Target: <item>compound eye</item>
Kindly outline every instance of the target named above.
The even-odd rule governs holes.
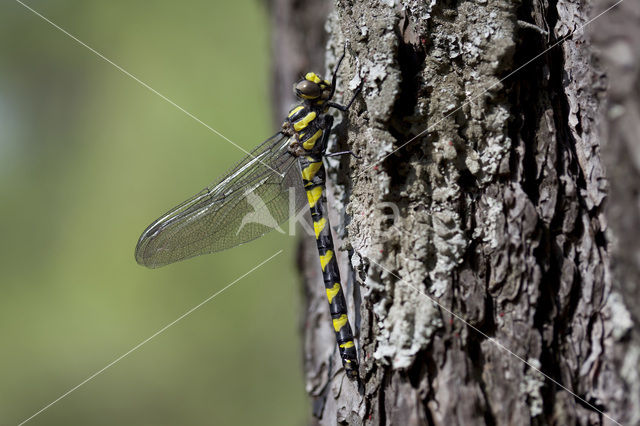
[[[301,80],[295,87],[296,96],[297,95],[305,99],[314,99],[320,97],[322,94],[322,90],[319,85],[311,81],[307,80]]]

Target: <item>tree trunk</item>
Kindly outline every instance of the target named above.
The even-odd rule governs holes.
[[[325,53],[327,68],[332,71],[346,41],[350,47],[339,74],[337,101],[344,102],[362,82],[363,92],[349,113],[338,117],[329,151],[352,149],[363,158],[328,159],[329,202],[349,304],[350,319],[358,338],[361,385],[346,380],[336,348],[313,240],[302,242],[300,258],[307,291],[304,355],[307,390],[312,398],[314,424],[388,424],[640,424],[639,258],[640,197],[639,108],[640,5],[628,0],[583,29],[590,18],[614,3],[602,0],[595,6],[585,0],[528,1],[336,1],[326,23],[316,1],[272,0],[273,17],[286,16],[274,28],[277,89],[290,91],[290,81],[282,82],[279,67],[303,64],[294,55]],[[311,44],[324,42],[316,35],[326,27],[329,31],[328,46]],[[592,46],[590,32],[596,30],[598,51]],[[527,62],[563,39],[568,38],[533,61]],[[606,180],[603,157],[612,171]]]

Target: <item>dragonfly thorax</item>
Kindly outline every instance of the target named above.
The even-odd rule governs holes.
[[[296,157],[311,154],[323,155],[325,149],[323,136],[328,124],[327,120],[326,107],[322,105],[305,101],[291,109],[282,127],[282,133],[290,138],[289,152]]]
[[[282,127],[281,132],[290,138],[289,152],[296,157],[311,154],[323,155],[325,148],[325,138],[323,138],[326,129],[332,127],[327,121],[326,114],[329,102],[333,94],[333,88],[331,83],[311,71],[293,87],[295,94],[303,101],[291,109]]]

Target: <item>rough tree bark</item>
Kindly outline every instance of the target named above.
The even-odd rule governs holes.
[[[362,82],[363,94],[338,126],[330,150],[354,149],[363,159],[345,157],[328,161],[329,199],[335,236],[341,238],[341,270],[359,345],[361,387],[345,379],[335,346],[313,241],[301,243],[300,260],[307,291],[304,317],[306,390],[311,394],[314,424],[503,424],[640,424],[640,360],[639,311],[640,243],[637,237],[640,203],[639,104],[640,6],[629,0],[582,30],[590,18],[614,3],[609,0],[473,1],[430,0],[336,1],[325,23],[324,2],[273,0],[275,69],[279,85],[285,75],[293,77],[276,90],[290,92],[289,83],[309,65],[319,65],[318,52],[326,52],[327,69],[332,70],[346,40],[351,47],[339,75],[338,100],[346,99]],[[519,67],[564,37],[568,39],[524,67]],[[279,95],[279,117],[290,99]],[[329,39],[326,45],[320,35],[326,27]],[[610,184],[606,177],[603,158],[607,159]],[[309,53],[307,64],[298,55]]]

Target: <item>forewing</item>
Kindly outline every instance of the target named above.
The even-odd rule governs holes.
[[[136,259],[139,264],[154,268],[195,256],[227,249],[262,236],[287,220],[289,216],[305,204],[305,197],[296,159],[287,152],[288,142],[284,136],[278,133],[259,146],[217,182],[171,210],[151,224],[141,235],[136,248]],[[290,199],[293,204],[290,208]]]

